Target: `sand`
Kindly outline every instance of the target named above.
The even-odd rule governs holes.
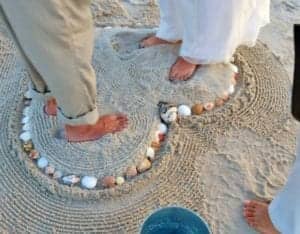
[[[300,5],[293,1],[272,1],[272,23],[263,30],[260,39],[265,45],[259,43],[252,49],[240,48],[236,56],[236,62],[241,70],[241,79],[234,97],[223,107],[199,117],[192,117],[172,126],[167,144],[160,154],[160,159],[151,171],[120,188],[106,191],[86,191],[61,185],[43,175],[23,154],[18,139],[23,94],[27,88],[28,74],[5,31],[5,27],[0,23],[1,94],[0,105],[1,138],[0,145],[0,171],[3,176],[0,182],[0,205],[1,215],[0,230],[12,232],[85,232],[97,231],[103,233],[137,233],[143,221],[154,209],[169,205],[180,205],[193,209],[203,216],[211,226],[214,233],[255,233],[248,228],[241,215],[243,200],[251,197],[271,198],[283,185],[294,158],[296,125],[289,112],[289,101],[292,70],[292,31],[291,22],[299,22]],[[175,61],[178,48],[166,46],[141,50],[137,50],[137,40],[154,31],[141,29],[155,27],[158,22],[158,7],[151,1],[94,1],[92,7],[97,27],[110,26],[114,28],[98,29],[93,62],[97,72],[99,98],[98,103],[103,112],[118,111],[126,112],[132,120],[128,130],[119,135],[106,137],[94,143],[71,144],[51,138],[51,134],[56,125],[55,119],[47,119],[42,113],[42,103],[33,101],[34,142],[56,167],[81,174],[89,173],[98,176],[122,172],[126,166],[139,160],[158,121],[156,103],[161,100],[190,104],[196,101],[215,99],[228,85],[228,77],[232,73],[223,65],[198,72],[194,80],[184,85],[170,84],[166,79],[169,66]],[[111,62],[118,64],[111,70]],[[141,28],[132,31],[126,27]]]

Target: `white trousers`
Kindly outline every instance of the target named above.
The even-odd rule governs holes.
[[[168,41],[174,41],[183,40],[180,52],[180,56],[184,57],[189,61],[196,64],[206,64],[224,62],[229,62],[237,47],[243,45],[254,46],[258,36],[261,27],[269,22],[269,14],[270,0],[228,0],[224,1],[216,0],[160,0],[161,20],[157,36],[158,37]]]
[[[277,230],[278,230],[283,234],[300,234],[300,132],[298,136],[296,161],[295,162],[286,184],[280,193],[276,196],[272,202],[269,207],[269,214],[273,223]]]

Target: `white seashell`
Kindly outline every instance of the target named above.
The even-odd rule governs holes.
[[[231,69],[234,73],[238,73],[239,71],[239,70],[237,66],[231,63],[229,64]]]
[[[63,173],[62,172],[57,170],[57,171],[54,172],[53,177],[55,179],[60,179],[63,175]]]
[[[232,83],[229,88],[228,92],[230,95],[234,93],[235,91],[235,87]]]
[[[124,184],[125,180],[124,177],[117,177],[116,180],[117,185],[121,185]]]
[[[22,118],[22,124],[25,124],[29,122],[30,118],[27,116],[26,116]]]
[[[92,189],[96,187],[97,183],[97,178],[92,176],[84,176],[81,180],[81,186],[88,189]]]
[[[55,171],[55,168],[51,165],[47,166],[45,169],[45,173],[48,175],[53,175]]]
[[[28,122],[26,125],[25,123],[22,127],[22,130],[25,131],[30,131],[31,129],[30,125]]]
[[[155,151],[152,147],[148,147],[147,149],[146,156],[151,160],[153,160],[155,157]]]
[[[180,105],[178,109],[178,112],[179,116],[190,116],[191,114],[191,108],[189,106],[185,105]]]
[[[66,176],[62,178],[63,183],[67,185],[73,185],[79,182],[80,180],[80,179],[78,176],[74,175],[68,175],[70,176]]]
[[[160,123],[158,127],[159,134],[166,134],[168,130],[167,126],[163,123]]]
[[[23,115],[25,116],[29,116],[30,112],[30,107],[28,106],[24,108],[23,111]]]
[[[24,142],[29,142],[27,141],[31,140],[31,135],[29,131],[27,131],[23,132],[20,136],[20,139]]]
[[[112,29],[112,27],[111,26],[108,26],[104,27],[104,29]]]
[[[176,107],[170,107],[172,108],[168,109],[168,112],[177,112],[178,110],[178,108]]]
[[[208,111],[214,110],[213,109],[215,106],[215,104],[211,102],[204,104],[204,109]]]
[[[32,95],[30,91],[31,90],[29,90],[25,92],[24,97],[27,99],[32,99]]]
[[[40,157],[42,158],[39,158],[37,162],[37,166],[41,169],[45,169],[43,168],[47,167],[48,163],[48,160],[44,157]]]

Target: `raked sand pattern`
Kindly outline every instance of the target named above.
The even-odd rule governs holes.
[[[63,233],[89,232],[112,233],[137,233],[143,220],[154,210],[160,207],[171,205],[181,205],[196,211],[206,219],[211,226],[214,233],[253,233],[242,220],[241,211],[241,203],[245,198],[257,196],[269,199],[282,186],[294,157],[295,123],[290,117],[288,105],[289,101],[290,83],[281,65],[268,49],[260,43],[253,49],[241,48],[236,55],[236,63],[241,71],[235,95],[223,106],[200,116],[193,116],[171,126],[167,142],[161,151],[159,159],[151,170],[139,177],[117,188],[97,191],[88,191],[59,184],[43,174],[22,151],[19,138],[23,105],[23,96],[28,84],[28,74],[5,30],[1,24],[0,53],[1,66],[0,105],[0,170],[1,174],[0,187],[0,230],[6,232]],[[97,176],[121,172],[127,164],[133,163],[142,156],[154,128],[157,124],[157,103],[162,100],[192,105],[197,100],[206,101],[214,99],[227,88],[228,79],[219,80],[232,72],[229,68],[223,66],[211,69],[199,71],[194,80],[183,85],[169,83],[166,79],[168,68],[176,57],[177,48],[165,46],[143,50],[137,50],[137,41],[151,31],[122,29],[98,30],[93,63],[97,73],[99,96],[99,106],[104,112],[117,111],[128,113],[131,123],[128,130],[118,135],[106,137],[94,143],[72,144],[52,138],[53,130],[56,126],[56,120],[46,117],[42,112],[42,102],[33,101],[33,136],[37,148],[41,150],[55,166],[82,174],[87,173]],[[112,62],[119,65],[111,67]]]

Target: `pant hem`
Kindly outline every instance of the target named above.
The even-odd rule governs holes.
[[[58,120],[64,124],[73,125],[91,125],[95,124],[98,120],[99,118],[99,114],[97,106],[96,108],[91,111],[79,116],[74,118],[70,117],[67,117],[58,107]]]

